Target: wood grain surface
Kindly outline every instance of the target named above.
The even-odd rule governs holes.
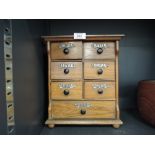
[[[51,62],[51,79],[81,79],[82,77],[82,62]],[[68,66],[73,64],[76,67],[71,68],[73,67],[60,67],[61,64],[67,65]],[[65,69],[67,68],[69,69],[69,73],[67,74],[64,73],[64,69]]]
[[[115,118],[115,102],[113,101],[53,101],[52,108],[52,117],[53,119],[57,118],[61,119],[62,118],[73,118],[71,119],[78,118],[111,118]],[[83,108],[79,108],[75,105],[79,103],[88,103],[92,105],[89,107]],[[86,114],[83,115],[80,113],[81,109],[86,110]]]
[[[112,99],[111,100],[115,99],[115,82],[85,82],[84,95],[85,99],[106,99],[104,100],[108,99]],[[106,88],[94,88],[94,86],[100,86],[102,85],[106,85],[108,87]],[[104,93],[100,94],[98,92],[100,89],[104,91],[102,92]]]
[[[114,61],[100,60],[96,61],[86,61],[84,64],[84,78],[87,79],[96,79],[111,80],[115,80],[115,66]],[[100,67],[95,67],[91,66],[94,64],[105,64],[109,66],[106,68],[103,67],[102,70],[103,68],[103,73],[99,75],[97,72]]]
[[[99,124],[101,125],[106,124],[110,124],[114,126],[112,127],[118,128],[122,122],[120,119],[119,99],[118,62],[119,45],[119,41],[124,35],[120,34],[118,35],[87,35],[86,40],[75,40],[72,35],[64,36],[43,36],[44,40],[47,42],[48,60],[48,70],[49,100],[48,115],[48,119],[45,123],[50,127],[54,127],[55,124],[81,124],[85,125],[94,124]],[[64,90],[68,90],[69,94],[65,96]],[[100,51],[97,52],[98,48],[101,48]],[[71,83],[73,87],[67,87],[71,85]],[[102,87],[106,84],[106,88]],[[63,51],[67,48],[68,51]],[[69,71],[66,73],[66,69]],[[60,86],[63,84],[63,87]]]
[[[114,59],[115,57],[115,43],[113,42],[87,42],[89,43],[84,43],[84,59]],[[104,49],[103,48],[103,52],[100,54],[97,53],[97,49],[92,46],[94,43],[99,44],[106,44],[107,47]]]
[[[78,41],[79,42],[63,42],[51,43],[51,59],[82,59],[82,42]],[[68,54],[64,54],[63,50],[65,49],[59,47],[61,43],[70,44],[70,43],[74,45],[76,47],[69,48],[69,52]]]
[[[82,82],[52,82],[51,85],[51,98],[54,99],[65,99],[63,100],[70,99],[81,99],[82,97]],[[68,85],[72,85],[71,84],[75,87],[73,88],[60,88],[60,85],[66,85],[64,86]],[[68,90],[69,92],[69,94],[68,95],[64,95],[64,90]]]
[[[122,34],[102,34],[100,35],[86,35],[86,42],[87,41],[114,41],[119,40],[126,35]],[[45,41],[57,42],[66,41],[75,41],[74,36],[75,35],[61,35],[57,36],[42,36],[42,37],[44,40]],[[81,41],[85,41],[85,40],[81,39]]]

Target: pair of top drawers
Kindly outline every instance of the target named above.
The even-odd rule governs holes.
[[[84,55],[84,59],[114,59],[115,57],[115,43],[113,42],[85,42],[83,45],[82,42],[64,42],[60,43],[52,43],[51,46],[51,59],[82,59]]]

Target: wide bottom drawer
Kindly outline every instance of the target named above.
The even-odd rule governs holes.
[[[52,104],[52,118],[56,119],[69,118],[92,118],[115,118],[115,101],[53,101]]]

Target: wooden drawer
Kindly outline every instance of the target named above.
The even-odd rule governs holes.
[[[110,100],[115,99],[115,82],[85,82],[85,89],[84,93],[85,95],[85,99],[106,99]]]
[[[114,59],[115,57],[115,43],[113,42],[87,42],[89,43],[84,43],[84,58],[87,59]]]
[[[61,42],[57,43],[51,43],[51,58],[54,59],[82,59],[82,42]]]
[[[51,85],[51,98],[54,99],[81,99],[82,97],[82,82],[52,82]]]
[[[88,61],[84,63],[84,78],[87,79],[98,79],[111,80],[115,80],[115,68],[114,61]]]
[[[51,78],[54,79],[81,79],[82,77],[82,62],[51,62]]]
[[[54,119],[59,118],[57,119],[68,118],[68,119],[71,118],[87,118],[101,118],[99,119],[106,118],[115,118],[115,102],[113,101],[53,101],[52,104],[52,116]]]

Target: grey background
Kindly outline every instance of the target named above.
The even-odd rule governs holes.
[[[120,65],[120,101],[121,109],[127,109],[136,108],[136,93],[138,81],[145,79],[155,79],[155,64],[154,60],[155,56],[155,29],[154,31],[155,24],[154,20],[13,20],[13,37],[14,79],[15,108],[16,130],[16,134],[39,134],[44,126],[44,122],[47,116],[47,58],[45,46],[41,40],[40,36],[45,35],[69,35],[75,32],[85,32],[88,34],[117,34],[122,33],[126,35],[120,43],[121,48],[120,49],[119,61]],[[0,76],[0,95],[1,99],[0,106],[0,134],[6,134],[6,126],[4,88],[4,80],[3,57],[3,47],[1,43],[0,50]],[[0,40],[3,40],[3,22],[1,19],[0,24]]]
[[[46,50],[43,46],[41,39],[41,35],[45,35],[47,31],[46,28],[46,22],[39,20],[13,20],[13,48],[14,82],[15,108],[16,130],[16,134],[39,134],[43,126],[45,114],[47,108],[46,105],[47,101],[45,96],[47,95],[45,87],[46,83],[46,66],[45,68],[46,62],[46,57],[45,50]]]

